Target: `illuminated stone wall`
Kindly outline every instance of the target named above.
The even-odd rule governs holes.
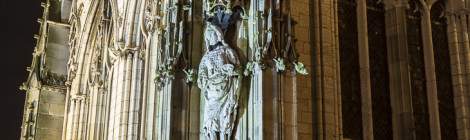
[[[243,140],[276,139],[321,140],[326,139],[363,140],[382,139],[394,140],[411,139],[454,139],[465,140],[470,138],[470,52],[468,33],[468,9],[470,3],[465,1],[429,0],[312,0],[290,0],[286,1],[268,0],[251,1],[247,0],[232,0],[228,7],[238,4],[243,11],[239,21],[229,26],[223,36],[227,44],[235,50],[241,61],[241,81],[236,123],[232,138]],[[43,0],[44,16],[39,19],[41,26],[31,67],[29,77],[22,87],[27,93],[22,130],[22,139],[60,139],[65,140],[100,139],[156,139],[160,140],[179,139],[204,139],[203,127],[205,99],[196,82],[200,60],[206,51],[205,33],[206,29],[205,9],[212,0],[197,1],[193,0]]]

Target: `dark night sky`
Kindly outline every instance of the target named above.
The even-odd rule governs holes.
[[[35,44],[35,40],[32,36],[38,32],[38,26],[37,19],[41,14],[40,0],[0,0],[0,7],[1,13],[0,22],[1,26],[0,30],[1,38],[0,44],[1,60],[0,58],[1,63],[0,67],[1,73],[0,107],[1,111],[0,116],[0,139],[5,140],[15,140],[20,138],[20,130],[22,118],[24,100],[25,96],[24,92],[18,89],[19,85],[26,80],[27,74],[26,69],[31,63],[32,51]]]

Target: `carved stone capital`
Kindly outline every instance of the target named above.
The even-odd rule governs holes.
[[[74,101],[82,101],[86,100],[86,95],[80,94],[81,95],[73,94],[71,96],[71,100]]]

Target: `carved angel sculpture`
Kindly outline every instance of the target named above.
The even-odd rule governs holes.
[[[214,140],[219,139],[218,137],[223,140],[231,137],[233,129],[234,128],[238,103],[238,92],[240,81],[239,77],[240,75],[238,70],[240,66],[239,58],[234,50],[228,46],[223,37],[223,33],[220,28],[209,23],[205,32],[206,52],[203,57],[199,66],[198,77],[198,85],[201,89],[205,99],[203,132],[208,140]]]

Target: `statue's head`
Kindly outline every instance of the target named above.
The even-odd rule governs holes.
[[[205,38],[206,49],[209,51],[219,46],[227,45],[226,44],[224,40],[224,36],[222,30],[218,27],[214,25],[209,22],[208,21],[204,36]]]

